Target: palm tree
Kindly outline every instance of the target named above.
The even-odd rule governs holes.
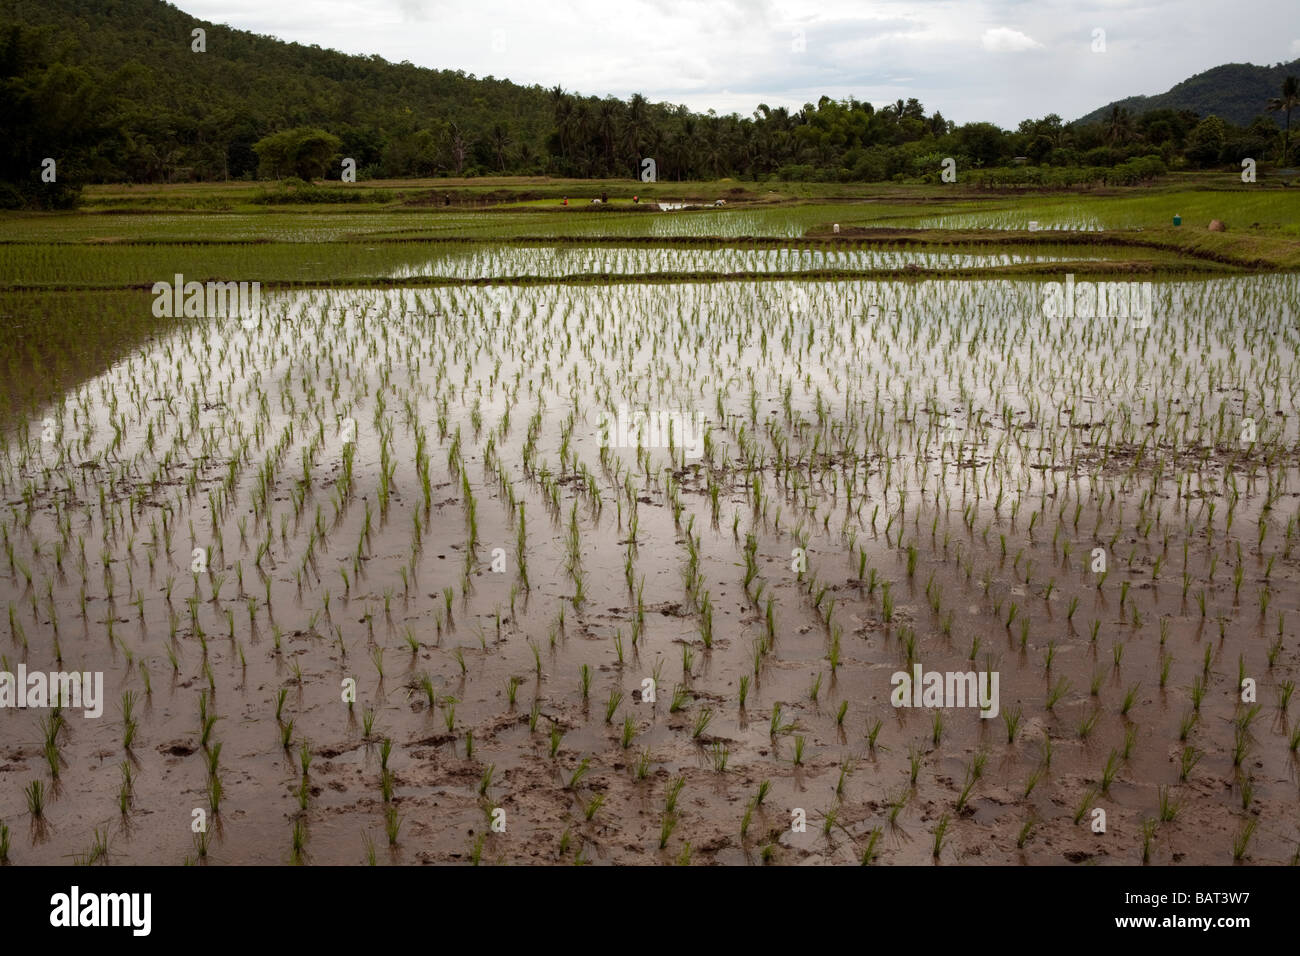
[[[630,97],[624,127],[624,144],[634,163],[639,163],[643,155],[642,151],[652,125],[648,111],[648,102],[639,92]]]
[[[1121,145],[1132,137],[1132,118],[1128,109],[1113,105],[1107,124],[1107,139],[1113,145]]]
[[[616,119],[620,105],[618,101],[611,98],[603,99],[597,108],[596,123],[596,130],[602,141],[604,148],[606,171],[613,167],[614,140],[616,133]]]
[[[1289,154],[1289,140],[1291,113],[1293,109],[1300,107],[1300,81],[1294,76],[1287,76],[1282,83],[1281,96],[1270,99],[1267,107],[1270,112],[1286,112],[1286,124],[1284,136],[1284,147],[1282,161],[1283,166],[1287,165]]]
[[[549,91],[552,98],[554,117],[558,133],[561,156],[562,160],[567,163],[568,157],[568,128],[570,115],[572,111],[572,101],[570,96],[564,92],[561,86],[557,85]]]
[[[578,173],[581,178],[591,178],[592,158],[590,154],[591,110],[589,103],[582,99],[576,99],[568,118],[569,140],[575,154],[572,158],[578,165]]]

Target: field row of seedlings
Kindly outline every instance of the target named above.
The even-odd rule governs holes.
[[[1048,302],[1045,284],[1007,281],[844,282],[495,287],[265,293],[260,317],[195,319],[139,348],[5,435],[0,452],[0,577],[7,621],[0,671],[104,673],[102,717],[71,706],[0,709],[0,859],[11,862],[512,863],[1287,863],[1297,859],[1300,727],[1290,709],[1296,677],[1299,329],[1274,317],[1300,302],[1295,276],[1153,285],[1149,317],[1087,318]],[[985,709],[948,697],[898,695],[899,675],[977,674],[998,693]]]
[[[384,277],[458,279],[599,275],[785,273],[807,270],[829,271],[981,269],[1038,263],[1100,261],[1126,255],[1118,249],[1105,255],[1059,247],[1041,247],[1032,252],[993,252],[973,246],[945,248],[942,252],[878,249],[858,243],[839,249],[745,247],[720,243],[717,247],[518,246],[490,243],[417,244],[412,242],[330,243],[245,243],[166,245],[170,268],[189,281],[225,280],[232,275],[266,283],[319,281],[325,275],[337,282]],[[156,244],[116,244],[79,247],[73,256],[65,244],[0,244],[0,274],[20,276],[23,288],[65,288],[151,287],[158,278]]]
[[[252,212],[131,211],[52,217],[14,215],[0,220],[0,241],[101,241],[105,238],[133,241],[172,241],[220,236],[231,241],[265,240],[288,243],[375,240],[403,237],[467,237],[508,240],[524,235],[543,237],[693,237],[697,238],[763,236],[799,238],[812,226],[830,221],[864,221],[914,208],[904,204],[822,203],[784,203],[765,206],[659,212],[584,209],[575,203],[563,208],[557,198],[554,209],[428,209],[358,208],[345,206],[260,210]]]
[[[1232,228],[1261,227],[1296,235],[1296,207],[1300,201],[1285,190],[1257,185],[1244,185],[1232,174],[1224,175],[1223,190],[1139,190],[1090,196],[1045,196],[1026,204],[1021,196],[1012,202],[966,203],[963,209],[946,209],[933,214],[901,216],[898,224],[927,229],[1027,229],[1033,220],[1045,231],[1096,231],[1157,228],[1169,225],[1176,214],[1181,216],[1187,228],[1204,229],[1212,219],[1224,219]]]
[[[429,259],[412,268],[398,270],[396,275],[468,278],[488,278],[505,275],[550,276],[600,274],[694,273],[698,272],[741,273],[790,272],[804,269],[853,271],[899,269],[910,266],[927,269],[979,268],[1097,258],[1072,255],[1070,250],[1058,250],[1059,254],[993,253],[956,249],[938,253],[860,248],[853,249],[729,248],[656,248],[583,246],[551,248],[479,246]]]

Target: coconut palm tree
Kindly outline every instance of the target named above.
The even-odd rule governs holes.
[[[564,92],[561,86],[557,85],[549,91],[552,101],[554,119],[558,134],[561,158],[566,164],[568,160],[568,144],[569,122],[572,111],[572,98]]]
[[[1113,145],[1122,145],[1130,139],[1133,131],[1132,118],[1128,109],[1113,105],[1107,123],[1107,140]]]
[[[641,93],[636,93],[629,99],[623,130],[624,146],[633,161],[639,163],[653,127],[649,112],[649,104]]]
[[[1282,83],[1281,96],[1270,99],[1267,107],[1270,112],[1285,112],[1286,118],[1282,164],[1287,165],[1289,154],[1289,140],[1291,113],[1293,109],[1300,107],[1300,81],[1294,76],[1287,76]]]
[[[597,108],[595,123],[595,129],[601,140],[603,145],[605,168],[606,174],[613,167],[614,155],[614,142],[616,135],[616,123],[621,103],[612,98],[606,98],[601,101]]]

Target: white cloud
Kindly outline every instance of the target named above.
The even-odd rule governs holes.
[[[571,0],[314,0],[311,17],[302,17],[298,5],[257,0],[171,0],[191,15],[291,41],[412,63],[599,96],[641,93],[650,99],[749,116],[759,102],[797,109],[825,94],[839,99],[852,95],[880,106],[910,96],[958,123],[987,120],[1012,129],[1020,120],[1055,112],[1069,121],[1125,95],[1161,93],[1189,76],[1227,62],[1271,63],[1300,56],[1300,44],[1276,26],[1294,13],[1295,0],[1252,0],[1250,17],[1218,0],[871,0]],[[1093,29],[1106,29],[1108,53],[1091,52]],[[803,50],[791,49],[794,29],[804,31]]]
[[[1032,49],[1041,49],[1043,45],[1021,31],[1004,27],[987,29],[982,36],[981,41],[985,50],[992,52],[1021,52]]]

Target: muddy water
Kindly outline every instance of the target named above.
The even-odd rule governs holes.
[[[378,862],[739,862],[922,863],[947,863],[1141,863],[1144,821],[1159,816],[1161,787],[1177,810],[1145,843],[1151,862],[1230,863],[1235,836],[1255,827],[1241,855],[1250,863],[1288,863],[1296,849],[1295,702],[1280,703],[1297,671],[1297,331],[1274,317],[1300,295],[1295,276],[1158,286],[1150,322],[1044,318],[1040,284],[1003,282],[844,283],[485,288],[267,295],[261,320],[202,319],[120,360],[6,440],[1,588],[11,620],[0,669],[103,671],[107,702],[99,720],[65,708],[53,774],[43,710],[0,710],[0,809],[15,864],[91,857],[102,834],[108,862],[365,863],[370,845]],[[967,707],[892,707],[891,676],[918,663],[928,672],[997,671],[999,717]],[[620,408],[678,415],[673,447],[617,447]],[[48,789],[38,817],[23,791],[35,780]],[[1240,674],[1254,681],[1258,710],[1241,700]]]

